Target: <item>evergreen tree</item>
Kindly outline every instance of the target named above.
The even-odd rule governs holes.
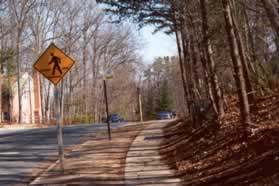
[[[164,111],[171,110],[171,101],[170,96],[168,90],[168,84],[167,80],[165,80],[162,83],[161,87],[160,85],[160,93],[157,104],[157,109],[155,110],[160,111]]]

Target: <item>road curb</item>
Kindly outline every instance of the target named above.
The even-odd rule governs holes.
[[[41,171],[36,175],[32,176],[34,178],[30,180],[33,180],[27,185],[39,185],[44,178],[45,177],[46,177],[48,173],[52,170],[58,165],[60,161],[58,160],[54,160],[55,162],[50,165],[45,169]],[[65,155],[70,154],[71,154],[71,153],[73,149],[76,144],[72,145],[74,146],[68,147],[70,149],[65,150]],[[136,123],[129,123],[125,124],[122,126],[120,127],[131,126],[137,124],[138,124],[138,122]],[[88,137],[90,137],[90,135],[88,136],[84,136],[84,141],[80,145],[87,142],[88,141]],[[100,129],[105,131],[107,129]]]
[[[35,185],[40,181],[41,177],[55,167],[59,162],[59,160],[56,160],[56,162],[52,164],[46,169],[41,172],[37,175],[36,174],[36,178],[28,185]]]

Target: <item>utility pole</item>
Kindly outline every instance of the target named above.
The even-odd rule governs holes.
[[[137,89],[138,94],[138,98],[139,110],[139,115],[140,119],[139,117],[141,123],[142,121],[143,123],[143,119],[142,106],[142,98],[140,88],[139,86]]]
[[[104,88],[105,106],[106,104],[106,114],[107,124],[108,134],[109,140],[111,140],[111,136],[110,125],[109,110],[108,106],[107,91],[106,79],[104,78],[103,82]]]

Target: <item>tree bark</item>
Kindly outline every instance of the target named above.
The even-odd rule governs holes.
[[[205,82],[204,84],[206,88],[205,87],[206,98],[208,98],[212,104],[213,110],[217,116],[218,112],[218,110],[216,105],[215,102],[213,95],[211,82],[209,78],[209,74],[208,65],[206,58],[205,51],[205,47],[203,47],[201,40],[203,39],[198,36],[200,35],[198,30],[195,26],[191,12],[191,11],[188,10],[189,19],[190,20],[190,24],[192,27],[192,31],[193,33],[192,37],[194,37],[194,39],[193,43],[197,42],[197,47],[195,51],[196,55],[198,55],[202,66],[204,82]],[[195,70],[194,68],[194,73],[196,74]]]
[[[98,69],[97,60],[97,40],[98,30],[96,30],[94,35],[93,38],[93,51],[92,68],[93,79],[92,82],[92,96],[91,94],[92,100],[91,99],[92,105],[92,115],[94,119],[95,123],[98,119],[98,106],[97,102],[99,102],[100,101],[96,99],[97,91],[97,67]]]
[[[261,0],[262,3],[266,11],[268,17],[271,23],[271,25],[277,34],[277,37],[279,37],[279,14],[277,10],[276,12],[276,8],[275,8],[270,0]]]
[[[195,98],[194,99],[193,88],[192,70],[191,66],[190,49],[190,43],[188,39],[186,39],[186,32],[183,27],[182,29],[181,27],[181,35],[182,47],[183,61],[185,73],[187,85],[187,93],[188,97],[187,99],[189,103],[188,103],[191,107],[191,105]]]
[[[86,49],[87,43],[86,45],[87,39],[87,35],[86,31],[83,31],[83,42],[84,42],[82,50],[82,54],[83,70],[83,96],[82,94],[83,99],[83,103],[84,105],[83,104],[84,113],[87,114],[87,103],[86,98],[87,90],[86,92],[87,88],[86,73],[87,66],[86,63],[87,58],[86,60],[87,53],[86,51],[87,47]]]
[[[209,72],[209,76],[212,87],[213,96],[215,101],[214,101],[218,110],[218,116],[221,117],[224,115],[224,102],[222,97],[222,93],[220,88],[218,79],[215,68],[215,62],[212,56],[212,50],[209,38],[207,10],[206,7],[207,0],[202,0],[200,1],[202,20],[203,37],[203,42],[208,63]]]
[[[228,40],[230,47],[230,51],[234,69],[235,74],[235,78],[237,89],[240,105],[240,112],[242,124],[245,136],[246,138],[246,128],[247,124],[251,122],[250,115],[250,111],[248,99],[246,89],[245,80],[243,74],[241,59],[239,55],[239,51],[236,36],[233,27],[234,27],[232,17],[231,11],[229,3],[229,0],[222,0],[224,11],[225,24],[227,33]]]
[[[44,115],[45,110],[44,109],[44,92],[43,83],[44,81],[42,75],[38,74],[34,77],[37,78],[38,78],[39,87],[38,85],[39,90],[39,94],[40,98],[38,99],[39,101],[39,106],[40,108],[38,110],[39,114],[38,112],[38,120],[39,124],[41,121],[42,123],[45,122],[45,118],[43,117]]]
[[[190,44],[192,61],[193,64],[192,65],[193,74],[194,84],[194,90],[195,96],[197,99],[201,99],[201,93],[200,80],[199,75],[197,69],[198,67],[197,62],[198,64],[197,56],[197,52],[194,41],[192,34],[190,36]]]
[[[175,37],[176,35],[176,41],[178,53],[179,64],[180,72],[181,72],[180,74],[182,82],[184,94],[184,99],[185,99],[188,110],[188,115],[191,115],[190,110],[191,110],[190,107],[188,100],[188,88],[187,83],[185,79],[185,70],[183,64],[182,50],[181,45],[181,39],[179,35],[179,26],[177,22],[176,11],[176,7],[175,2],[172,1],[171,3],[172,15],[172,19],[174,27]]]
[[[181,77],[184,93],[185,100],[187,103],[188,110],[188,114],[190,114],[190,106],[188,102],[188,94],[186,82],[185,77],[185,73],[183,63],[182,57],[182,53],[181,44],[178,32],[178,29],[176,23],[175,24],[175,31],[177,47],[178,51],[179,61],[179,65],[181,73]]]
[[[21,115],[22,111],[21,96],[21,91],[20,74],[20,41],[21,35],[21,31],[18,27],[17,31],[16,42],[16,57],[17,73],[17,85],[18,101],[18,123],[21,123],[22,120]]]
[[[3,77],[2,74],[3,76],[2,71],[2,65],[4,61],[3,60],[3,40],[1,40],[0,53],[0,122],[1,124],[3,120],[2,116],[3,116],[2,112],[3,114],[2,109],[2,85],[3,81],[2,80]],[[2,25],[1,27],[1,32],[2,30]]]
[[[216,115],[217,113],[218,115],[218,111],[217,106],[214,99],[212,88],[212,86],[209,76],[208,64],[205,55],[206,57],[204,50],[205,49],[201,46],[199,47],[200,53],[200,57],[204,73],[204,77],[207,88],[207,91],[209,99],[212,105],[213,109]]]
[[[247,59],[245,55],[246,52],[244,47],[243,40],[241,34],[239,30],[238,22],[237,21],[234,13],[233,12],[233,6],[231,2],[230,4],[232,21],[233,23],[233,27],[235,34],[236,38],[238,47],[239,49],[239,54],[241,59],[243,72],[244,77],[246,86],[246,90],[248,94],[248,100],[251,105],[252,102],[253,104],[255,99],[254,96],[254,92],[249,76],[249,72],[248,63]]]

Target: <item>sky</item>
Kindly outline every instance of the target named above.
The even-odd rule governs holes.
[[[174,35],[170,36],[169,36],[161,32],[155,33],[157,34],[152,34],[152,33],[154,29],[152,26],[148,26],[143,28],[139,31],[139,34],[142,39],[143,44],[143,48],[141,54],[145,63],[150,64],[153,62],[154,58],[161,56],[170,56],[177,55],[177,51],[175,39]]]

